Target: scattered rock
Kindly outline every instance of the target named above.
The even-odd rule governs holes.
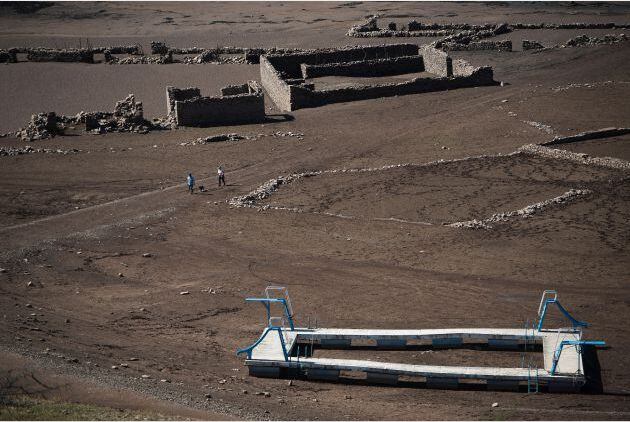
[[[183,291],[178,294],[182,295],[188,295],[189,293],[189,291]]]
[[[124,277],[123,273],[119,272],[118,275],[118,277]]]
[[[492,407],[495,408],[499,406],[499,403],[495,402],[493,404],[492,402]]]
[[[151,377],[149,375],[145,374],[144,373],[141,377],[144,379],[150,379]]]
[[[143,252],[142,257],[147,258],[153,257],[152,256],[152,254],[150,253],[144,253]]]
[[[271,393],[266,391],[264,393],[263,391],[263,396],[266,397],[271,397]]]
[[[212,395],[210,393],[206,393],[205,396],[205,398],[212,398]]]

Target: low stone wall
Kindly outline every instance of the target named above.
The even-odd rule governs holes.
[[[630,133],[630,128],[605,128],[599,130],[583,132],[575,135],[563,137],[556,137],[552,140],[541,145],[545,146],[562,144],[582,141],[612,137],[621,136],[625,135]]]
[[[522,51],[531,50],[543,49],[544,47],[542,44],[536,41],[524,40],[522,40]]]
[[[424,71],[424,64],[422,56],[417,55],[415,56],[407,56],[388,59],[370,60],[339,63],[332,63],[321,65],[315,65],[301,64],[302,78],[313,78],[327,76],[345,76],[368,77],[375,77],[420,72]]]
[[[264,98],[260,86],[254,81],[248,81],[248,93],[215,97],[198,97],[174,102],[174,116],[177,126],[219,126],[231,124],[258,123],[265,120]],[[191,95],[195,90],[190,88],[186,92]],[[227,91],[232,91],[232,86]]]
[[[509,25],[515,29],[591,29],[630,28],[630,24],[628,23],[623,24],[608,22],[610,23],[566,23],[562,24],[548,23],[513,23]]]
[[[303,108],[316,107],[333,103],[354,101],[378,98],[438,91],[485,85],[494,85],[495,83],[492,78],[492,69],[488,67],[476,68],[471,74],[451,77],[433,78],[417,78],[400,83],[383,84],[368,86],[359,86],[317,91],[298,85],[289,85],[290,95],[290,103],[293,110]]]
[[[385,59],[406,56],[411,56],[418,55],[419,47],[414,44],[387,44],[389,45],[367,46],[354,46],[335,49],[323,49],[297,53],[277,55],[266,55],[267,59],[272,66],[278,71],[282,73],[283,78],[302,78],[301,64],[316,65],[321,65],[331,63],[335,63],[359,61]]]
[[[479,51],[486,50],[503,51],[512,52],[512,41],[508,40],[503,40],[501,41],[474,41],[467,44],[457,43],[445,43],[442,47],[444,51]]]
[[[82,49],[74,49],[76,50],[68,49],[57,50],[51,49],[33,49],[28,52],[27,59],[34,62],[75,62],[94,63],[94,53],[92,50]]]
[[[130,45],[108,46],[96,47],[89,49],[94,53],[103,53],[107,51],[111,54],[120,54],[139,55],[143,55],[143,50],[140,45],[134,44],[136,45]]]
[[[17,62],[17,55],[14,51],[8,50],[10,51],[0,49],[0,63],[13,63]]]
[[[447,77],[453,75],[452,60],[448,55],[448,54],[431,46],[423,46],[420,50],[420,54],[422,55],[424,63],[425,71],[429,72],[441,77]]]
[[[496,30],[496,25],[492,24],[444,23],[423,23],[413,20],[409,22],[406,30],[403,24],[399,29],[393,21],[388,25],[388,29],[379,28],[378,23],[379,15],[374,15],[369,17],[364,21],[352,26],[345,35],[352,37],[364,38],[371,37],[420,37],[445,36],[463,32],[473,33],[482,32],[486,32],[486,35],[493,36],[489,33]],[[597,29],[630,28],[630,24],[608,23],[566,23],[562,24],[546,23],[506,23],[500,25],[509,32],[515,29]]]

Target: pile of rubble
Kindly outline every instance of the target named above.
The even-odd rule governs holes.
[[[248,136],[244,136],[234,133],[228,134],[222,134],[200,138],[194,140],[182,142],[178,145],[184,146],[197,145],[201,145],[210,143],[231,141],[250,140],[254,138]]]
[[[113,132],[125,132],[146,133],[151,130],[167,130],[171,128],[170,122],[166,119],[156,119],[152,122],[145,120],[143,114],[143,107],[141,102],[136,101],[134,94],[129,94],[124,100],[116,102],[113,113],[100,111],[88,112],[81,111],[75,116],[58,115],[54,112],[41,113],[33,115],[26,127],[15,132],[15,136],[25,141],[34,141],[53,137],[62,134],[69,125],[85,124],[85,129],[88,133],[99,134]]]
[[[86,130],[92,133],[123,132],[127,132],[146,133],[154,128],[152,123],[144,119],[142,102],[136,102],[134,94],[129,94],[124,100],[118,101],[115,105],[113,113],[105,113],[101,112],[91,113],[85,113],[85,125]]]
[[[544,47],[542,44],[536,41],[526,40],[522,40],[522,49],[523,51],[530,50],[534,50],[543,49]]]
[[[64,117],[60,118],[53,112],[46,112],[32,115],[26,127],[20,129],[15,133],[16,137],[26,141],[34,141],[54,137],[59,134],[62,134],[65,128],[63,124]]]
[[[201,137],[194,140],[181,142],[179,145],[181,146],[202,145],[210,143],[231,141],[252,140],[257,140],[263,137],[295,137],[299,140],[304,140],[304,134],[295,132],[282,132],[280,131],[270,134],[259,133],[255,135],[241,135],[236,133],[222,134],[205,137]]]
[[[63,154],[61,155],[76,154],[82,151],[78,149],[70,149],[64,150],[60,149],[38,148],[34,148],[30,146],[20,147],[16,148],[12,147],[0,147],[0,156],[12,156],[30,154],[38,153],[51,154]]]
[[[526,153],[554,159],[562,159],[571,161],[586,165],[594,165],[627,171],[630,170],[630,161],[620,159],[611,157],[592,157],[584,153],[577,153],[565,150],[552,148],[534,144],[528,144],[519,148],[518,152]]]
[[[628,40],[628,37],[623,33],[619,35],[611,34],[607,34],[602,37],[590,37],[584,34],[576,37],[569,40],[564,44],[557,46],[561,48],[591,46],[604,44],[606,45],[610,45],[626,41]]]
[[[518,210],[494,214],[489,218],[482,220],[473,219],[473,220],[451,223],[446,225],[451,227],[477,229],[492,229],[492,223],[505,222],[512,218],[527,218],[552,206],[562,205],[574,200],[579,197],[589,195],[593,191],[586,189],[571,189],[561,195],[550,199],[532,204]]]

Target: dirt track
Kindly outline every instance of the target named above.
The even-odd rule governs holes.
[[[391,176],[318,176],[284,187],[267,202],[356,215],[362,218],[344,219],[323,215],[230,207],[225,200],[249,192],[272,177],[301,171],[369,167],[511,153],[524,144],[544,142],[555,136],[612,126],[630,127],[630,43],[547,51],[539,53],[454,52],[476,65],[491,64],[504,87],[484,87],[339,104],[293,112],[294,120],[267,124],[148,133],[68,136],[37,142],[39,147],[83,150],[73,155],[35,154],[0,158],[0,264],[0,345],[4,351],[34,358],[45,372],[109,390],[132,389],[142,394],[135,406],[153,406],[141,400],[175,401],[171,414],[211,418],[336,419],[622,419],[630,418],[629,358],[630,331],[623,322],[630,313],[630,228],[630,195],[628,173],[539,158],[495,158],[394,172]],[[606,340],[612,348],[599,352],[604,395],[554,395],[337,384],[251,378],[234,350],[255,341],[264,324],[261,310],[243,301],[271,283],[289,286],[300,322],[317,319],[319,326],[411,328],[476,326],[520,327],[534,318],[541,290],[557,289],[564,304],[581,319],[591,322],[587,337]],[[630,21],[628,7],[455,4],[362,4],[340,7],[332,3],[246,6],[239,2],[207,8],[202,4],[118,4],[100,4],[102,19],[81,18],[88,4],[58,5],[28,16],[1,15],[0,47],[70,42],[89,33],[92,44],[164,39],[177,46],[211,44],[300,46],[304,47],[369,43],[343,36],[348,27],[369,13],[408,14],[418,19],[467,22],[496,21]],[[0,67],[0,86],[8,94],[0,109],[0,132],[17,129],[36,111],[50,110],[69,113],[110,107],[129,91],[137,94],[150,117],[165,114],[164,87],[170,81],[211,93],[226,84],[259,77],[256,65],[104,65],[20,63]],[[485,217],[559,195],[572,187],[593,189],[593,195],[528,218],[499,224],[492,230],[464,230],[440,225],[446,221]],[[629,159],[630,149],[627,137],[562,146],[570,151]],[[181,146],[184,141],[219,133],[270,134],[280,131],[304,132],[304,138],[266,136],[256,140]],[[444,359],[455,364],[495,364],[498,358],[473,350],[444,352]],[[191,170],[210,191],[188,195],[182,182]],[[228,187],[215,188],[214,170],[224,164]],[[373,217],[432,222],[429,226],[377,220]],[[93,401],[77,387],[70,396],[77,401]],[[11,357],[3,367],[24,367],[22,358]],[[612,83],[557,90],[568,85],[608,81]],[[0,146],[24,146],[19,140],[3,138]],[[192,26],[215,19],[240,23]],[[180,25],[161,23],[165,15],[175,16]],[[552,135],[526,122],[548,124]],[[111,406],[130,406],[113,396]]]

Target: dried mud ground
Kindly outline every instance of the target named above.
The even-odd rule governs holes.
[[[65,136],[39,142],[32,147],[82,150],[74,155],[37,154],[0,158],[0,268],[0,366],[5,378],[47,397],[132,409],[149,409],[169,417],[223,419],[624,419],[630,418],[630,330],[625,322],[630,315],[630,228],[630,197],[628,173],[527,156],[505,156],[525,144],[548,141],[551,137],[612,126],[630,127],[630,48],[628,44],[528,53],[456,53],[477,65],[490,64],[504,85],[338,104],[293,112],[293,120],[265,124],[149,133]],[[317,320],[319,327],[520,327],[533,319],[543,289],[558,289],[562,303],[579,318],[591,322],[587,338],[606,340],[610,347],[598,353],[603,385],[603,394],[532,394],[470,390],[433,390],[415,386],[387,387],[350,383],[328,383],[250,378],[235,349],[253,343],[264,326],[262,310],[244,302],[245,297],[260,294],[267,284],[288,285],[300,323]],[[188,4],[99,3],[99,19],[88,4],[58,4],[28,16],[2,14],[1,46],[73,43],[88,34],[94,44],[164,39],[174,45],[204,44],[318,46],[369,43],[343,36],[349,26],[371,12],[439,21],[630,21],[626,6],[380,3]],[[21,127],[32,113],[49,109],[67,113],[107,107],[131,91],[144,102],[150,118],[165,113],[164,86],[171,81],[216,92],[225,84],[258,77],[257,66],[101,65],[21,63],[0,67],[0,84],[4,93],[0,122],[3,132]],[[346,219],[317,214],[229,207],[225,200],[249,192],[274,176],[302,171],[371,167],[499,154],[503,157],[462,161],[384,176],[324,178],[284,187],[268,201],[351,212],[364,218]],[[466,230],[440,225],[453,219],[482,218],[556,196],[576,186],[594,190],[591,195],[527,218],[496,224],[492,230]],[[520,364],[520,354],[497,354],[472,349],[421,353],[360,351],[363,357],[461,365]],[[563,146],[570,151],[627,159],[630,155],[628,137]],[[303,137],[264,136],[256,140],[181,147],[183,141],[219,133],[266,134],[289,131],[303,133]],[[190,170],[209,191],[188,195],[182,181]],[[215,188],[214,169],[224,164],[228,186]],[[432,225],[377,220],[373,217],[428,220]],[[4,138],[0,146],[24,146],[18,140]],[[48,387],[29,386],[32,373]],[[172,15],[183,20],[178,26],[163,18]],[[528,121],[549,126],[542,131]]]

